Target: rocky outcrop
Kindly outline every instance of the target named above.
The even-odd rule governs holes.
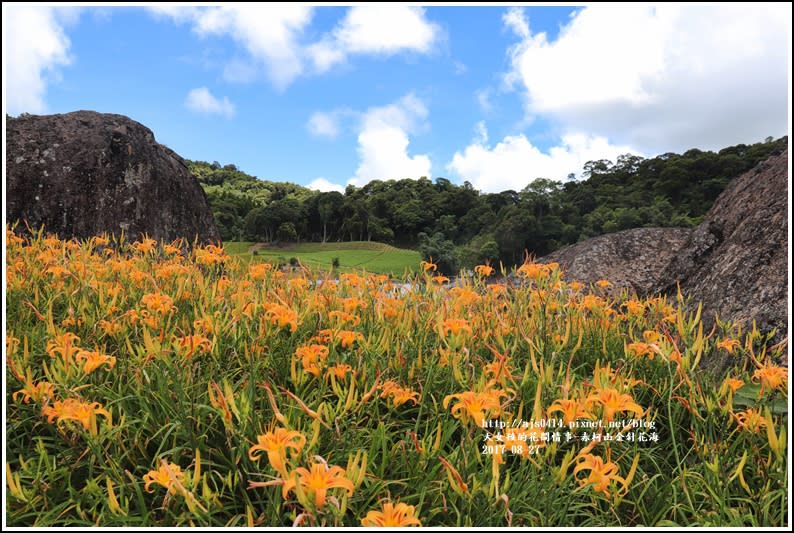
[[[45,229],[64,238],[83,238],[106,232],[118,235],[123,231],[130,240],[145,234],[156,239],[169,241],[182,236],[189,241],[216,242],[220,240],[205,194],[180,157],[170,149],[157,143],[152,132],[141,124],[121,115],[82,111],[64,114],[41,116],[29,115],[6,119],[7,147],[7,188],[6,205],[8,222],[23,221],[35,228],[44,225]]]
[[[542,262],[559,261],[568,278],[589,282],[607,278],[617,288],[629,288],[641,295],[676,294],[678,284],[693,308],[702,301],[705,326],[713,325],[715,317],[743,324],[748,329],[754,319],[762,333],[777,329],[776,341],[787,336],[788,206],[788,151],[774,155],[748,172],[734,179],[718,198],[699,226],[692,230],[668,228],[640,228],[596,237],[559,250],[538,260]]]
[[[750,326],[754,319],[760,330],[766,332],[776,328],[782,335],[787,329],[788,216],[788,151],[768,159],[734,180],[717,199],[700,226],[695,229],[686,244],[676,255],[659,277],[660,282],[651,290],[661,292],[673,292],[678,281],[683,293],[692,298],[692,303],[703,302],[705,321],[712,322],[714,315]]]
[[[646,294],[661,283],[660,277],[676,254],[689,239],[693,230],[684,228],[636,228],[592,238],[561,249],[538,260],[542,262],[559,262],[567,277],[587,283],[593,283],[603,278],[613,283],[612,290],[627,288],[639,294]]]

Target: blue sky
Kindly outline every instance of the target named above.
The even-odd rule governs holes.
[[[466,179],[482,190],[520,189],[537,177],[563,179],[590,159],[614,158],[627,151],[647,156],[694,147],[709,149],[786,134],[789,130],[791,5],[700,7],[426,7],[392,6],[317,7],[301,6],[52,8],[4,5],[4,106],[7,113],[63,113],[83,108],[127,115],[152,129],[157,139],[187,158],[230,163],[263,179],[289,181],[327,190],[384,178],[447,177],[459,183]]]

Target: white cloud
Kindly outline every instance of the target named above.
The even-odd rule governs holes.
[[[485,145],[488,143],[488,133],[487,128],[484,121],[481,121],[476,124],[475,129],[475,135],[474,144]]]
[[[65,10],[49,7],[22,5],[9,6],[4,4],[2,9],[3,19],[3,47],[5,58],[6,105],[9,114],[18,114],[23,112],[42,113],[46,111],[45,97],[48,82],[58,75],[57,67],[69,65],[71,61],[69,54],[70,42],[64,31],[63,23],[75,22],[78,15],[76,10]]]
[[[750,5],[694,6],[591,6],[576,12],[554,41],[544,33],[532,33],[521,10],[512,7],[504,16],[504,24],[523,39],[509,51],[513,69],[506,77],[507,84],[520,82],[526,91],[527,113],[544,116],[557,122],[561,131],[584,131],[653,153],[694,147],[717,148],[740,142],[755,142],[769,135],[781,135],[787,131],[788,69],[790,63],[791,5],[779,4],[761,7]]]
[[[323,73],[353,54],[391,55],[406,51],[428,53],[439,38],[440,30],[438,26],[426,20],[424,11],[421,7],[398,6],[358,6],[350,8],[337,26],[317,42],[307,44],[305,35],[314,14],[310,6],[280,5],[245,5],[214,7],[159,6],[148,8],[157,16],[171,19],[177,23],[189,23],[199,36],[219,36],[232,38],[246,51],[252,64],[236,59],[225,69],[224,76],[227,81],[249,81],[261,66],[276,88],[284,89],[299,76],[314,72]]]
[[[497,192],[504,190],[521,190],[536,178],[544,178],[562,181],[570,173],[580,174],[585,163],[592,160],[607,159],[616,161],[618,155],[629,153],[640,154],[627,146],[613,146],[605,138],[576,134],[563,136],[561,144],[551,148],[545,153],[532,144],[523,134],[506,137],[492,148],[487,145],[487,131],[483,122],[477,124],[478,138],[461,152],[456,152],[452,160],[446,167],[448,171],[472,183],[474,187],[484,191]]]
[[[357,135],[359,163],[355,173],[346,183],[360,187],[373,180],[404,179],[418,179],[423,176],[431,177],[431,161],[427,154],[409,154],[410,137],[427,129],[428,125],[426,121],[428,112],[424,102],[413,94],[409,93],[391,104],[370,108],[364,111],[358,111],[347,108],[340,108],[326,112],[315,112],[307,123],[307,128],[313,135],[331,137],[335,137],[340,132],[342,121],[350,122],[357,131]],[[309,186],[321,190],[344,190],[343,186],[328,181],[323,178],[318,178]]]
[[[488,88],[475,91],[475,95],[480,108],[482,112],[487,113],[493,109],[493,105],[490,98],[491,96],[491,89]]]
[[[324,36],[320,41],[309,46],[307,50],[317,71],[324,72],[336,64],[344,61],[349,54],[359,54],[391,55],[406,51],[428,53],[439,38],[440,28],[426,19],[424,8],[399,5],[371,5],[369,6],[356,6],[349,9],[344,18],[329,34]]]
[[[193,31],[203,37],[212,35],[230,37],[243,47],[254,61],[263,65],[267,75],[276,87],[283,89],[304,71],[304,62],[299,41],[312,18],[312,10],[309,6],[281,5],[245,5],[201,8],[172,6],[150,8],[154,13],[168,17],[178,23],[191,22]],[[226,73],[228,79],[234,79],[241,71],[238,64]],[[249,69],[241,69],[247,73]]]
[[[344,194],[345,188],[341,185],[331,182],[323,177],[319,177],[307,185],[307,189],[316,190],[323,192],[327,192],[336,191]]]
[[[312,135],[320,137],[335,138],[339,133],[340,126],[339,125],[338,113],[334,112],[314,112],[307,123],[307,128]]]
[[[360,186],[374,179],[401,179],[406,178],[417,179],[423,176],[431,177],[431,162],[429,156],[422,154],[412,156],[408,154],[409,134],[415,133],[422,128],[428,113],[424,103],[411,93],[396,102],[387,106],[371,108],[363,114],[358,139],[358,151],[360,163],[354,176],[348,183]]]
[[[523,8],[517,7],[510,7],[503,15],[502,19],[506,27],[514,32],[520,38],[525,39],[529,37],[530,35],[529,25]]]
[[[226,96],[221,101],[212,95],[208,88],[204,87],[200,87],[191,90],[188,94],[185,101],[185,106],[192,111],[205,114],[218,114],[229,118],[235,115],[235,107]]]
[[[199,17],[200,13],[200,9],[196,7],[175,5],[154,5],[146,8],[152,13],[159,18],[170,18],[179,23],[189,22]]]

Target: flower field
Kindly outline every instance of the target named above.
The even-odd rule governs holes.
[[[674,525],[779,526],[787,525],[787,369],[774,364],[786,346],[770,347],[762,334],[723,323],[705,331],[698,313],[685,313],[683,297],[639,299],[614,291],[607,280],[591,286],[563,281],[558,266],[527,262],[506,278],[485,265],[451,283],[428,261],[407,285],[382,275],[348,272],[333,280],[307,270],[280,271],[265,263],[244,263],[212,245],[190,250],[179,243],[121,242],[98,236],[82,243],[41,235],[23,239],[7,229],[6,518],[8,525],[63,526],[288,526],[292,525],[515,526],[601,526]],[[699,362],[729,356],[734,363],[726,375],[705,372]]]

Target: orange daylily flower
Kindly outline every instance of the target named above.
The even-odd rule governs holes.
[[[720,389],[720,394],[724,396],[729,390],[732,395],[740,388],[746,384],[743,380],[732,377],[726,377]]]
[[[198,334],[175,337],[176,345],[181,352],[183,352],[185,358],[190,359],[195,353],[209,353],[212,348],[212,342],[207,337]]]
[[[222,263],[226,261],[228,257],[222,248],[214,245],[209,245],[203,248],[199,248],[195,249],[195,258],[198,263],[210,266]]]
[[[600,310],[604,310],[607,306],[605,300],[595,295],[591,294],[586,294],[579,305],[580,309],[586,309],[593,312]]]
[[[417,404],[418,393],[417,392],[407,388],[401,388],[392,392],[392,398],[394,406],[397,407],[406,403],[409,401],[413,402],[414,405],[418,405]]]
[[[335,320],[337,325],[341,326],[349,322],[354,326],[358,325],[361,320],[360,316],[344,311],[337,310],[329,312],[329,318]]]
[[[734,414],[737,424],[745,430],[755,433],[759,433],[763,427],[767,425],[764,415],[758,410],[751,408],[741,412]]]
[[[333,329],[321,329],[318,333],[312,340],[320,343],[329,344],[331,343],[334,337],[334,333],[335,333]]]
[[[61,243],[61,241],[58,237],[51,234],[48,234],[43,241],[46,246],[51,247],[59,247]]]
[[[204,317],[193,320],[193,326],[195,331],[205,334],[211,334],[215,332],[215,327],[212,321],[208,318]]]
[[[643,338],[647,343],[652,344],[658,344],[662,338],[660,333],[654,330],[647,330],[643,332]]]
[[[508,291],[507,285],[495,283],[497,284],[489,284],[487,287],[488,291],[494,296],[505,295]]]
[[[345,273],[340,276],[340,281],[352,287],[360,287],[366,285],[366,280],[357,274],[353,273]]]
[[[454,297],[455,306],[459,308],[464,307],[471,306],[479,302],[482,298],[478,293],[478,292],[468,287],[455,287],[449,290],[449,294]]]
[[[112,369],[116,363],[116,358],[96,351],[80,350],[76,356],[76,362],[84,361],[83,370],[86,376],[103,365],[106,365],[108,370]]]
[[[329,354],[329,350],[327,346],[316,344],[298,347],[295,352],[295,355],[301,359],[301,363],[304,371],[313,375],[319,377],[321,370],[321,366],[326,360]]]
[[[142,254],[148,254],[152,252],[157,246],[157,242],[153,239],[147,238],[143,238],[143,240],[138,242],[133,243],[132,246],[135,250]]]
[[[716,343],[716,347],[727,351],[732,354],[736,348],[740,346],[740,342],[735,339],[725,339]]]
[[[555,412],[561,412],[563,417],[563,424],[568,425],[579,419],[592,419],[593,415],[587,409],[585,403],[576,400],[566,399],[558,399],[549,407],[548,414]]]
[[[544,264],[538,263],[526,262],[517,269],[516,273],[520,276],[525,278],[537,280],[539,279],[548,277],[550,273],[554,268],[552,268],[551,264]]]
[[[513,380],[513,377],[510,371],[509,362],[509,357],[499,357],[494,361],[485,365],[484,371],[485,375],[489,376],[493,383],[500,383],[504,385],[508,380]]]
[[[358,298],[342,298],[341,301],[343,309],[346,313],[353,313],[360,308],[363,309],[367,308],[366,302]]]
[[[403,306],[403,302],[394,298],[382,298],[379,302],[379,312],[386,318],[396,318],[399,314],[400,311]]]
[[[59,355],[68,366],[73,361],[74,357],[79,351],[80,349],[76,344],[81,341],[78,336],[69,332],[67,332],[59,336],[56,336],[54,340],[48,341],[46,350],[49,355],[54,358]]]
[[[488,265],[477,265],[474,269],[475,273],[476,273],[482,276],[487,277],[491,275],[494,271],[494,268]]]
[[[291,449],[290,455],[294,456],[300,453],[306,442],[305,436],[299,432],[279,427],[257,437],[257,443],[249,448],[248,456],[253,462],[259,459],[260,452],[266,452],[270,464],[282,477],[287,478],[287,472],[286,464],[287,460],[287,450]]]
[[[442,329],[445,336],[449,335],[450,333],[457,336],[464,331],[470,334],[472,333],[472,329],[467,320],[463,319],[445,319],[442,324]]]
[[[385,502],[380,511],[374,510],[367,513],[366,517],[361,520],[361,525],[365,527],[398,527],[421,526],[421,522],[415,515],[415,507],[407,505],[403,503],[392,504],[391,502]]]
[[[388,380],[379,386],[382,391],[381,398],[391,393],[391,392],[400,388],[399,384],[393,380]]]
[[[302,289],[308,287],[308,282],[305,278],[300,277],[294,278],[288,280],[288,284],[291,288],[296,289]]]
[[[431,256],[429,261],[422,261],[421,260],[420,265],[425,272],[432,270],[433,272],[437,271],[437,267],[438,268],[436,264],[432,262],[432,258]]]
[[[774,366],[770,365],[766,365],[756,370],[753,375],[752,382],[760,382],[761,386],[761,395],[766,388],[771,390],[778,389],[785,392],[788,380],[788,372],[787,368]]]
[[[459,401],[452,407],[451,412],[453,416],[466,422],[472,421],[476,426],[493,416],[497,416],[501,409],[501,404],[499,398],[508,394],[505,391],[497,390],[492,391],[478,392],[468,391],[461,393],[449,395],[444,398],[443,407],[447,408],[451,400],[455,399]]]
[[[600,288],[604,289],[609,287],[613,284],[607,280],[601,279],[596,282],[596,285]]]
[[[83,325],[83,319],[79,317],[76,318],[71,316],[66,318],[61,322],[61,326],[65,328],[67,327],[71,327],[75,326],[80,327]]]
[[[249,274],[252,279],[257,280],[264,280],[268,272],[272,270],[272,264],[268,263],[258,263],[249,267]]]
[[[181,250],[179,241],[174,241],[173,243],[164,245],[163,250],[166,254],[171,256],[176,255],[181,255]]]
[[[631,412],[637,417],[641,417],[645,410],[636,403],[631,395],[619,393],[616,389],[612,388],[598,390],[591,395],[588,401],[600,403],[602,407],[602,415],[605,422],[609,422],[613,420],[616,413]]]
[[[160,293],[151,293],[143,296],[140,302],[150,311],[159,314],[164,315],[174,310],[173,300],[170,296]]]
[[[218,279],[216,283],[217,294],[223,294],[232,284],[231,280],[227,277],[223,277]]]
[[[592,483],[594,491],[603,493],[606,497],[610,496],[608,488],[612,481],[620,481],[624,486],[627,481],[618,475],[619,471],[618,465],[609,461],[605,463],[601,457],[587,453],[579,457],[577,466],[574,469],[574,477],[579,471],[588,470],[591,472],[587,478],[579,478],[580,485],[583,486]]]
[[[450,281],[448,277],[441,275],[437,275],[432,278],[434,282],[440,285],[444,283],[446,283]]]
[[[45,272],[53,275],[57,279],[61,279],[71,275],[70,271],[62,267],[55,265],[57,266],[52,266],[45,270]]]
[[[328,368],[326,375],[328,377],[334,376],[338,379],[344,379],[348,373],[352,371],[352,367],[350,365],[340,363]]]
[[[338,466],[329,466],[323,463],[316,463],[311,466],[311,470],[301,467],[297,468],[288,479],[285,479],[282,488],[282,495],[286,499],[290,491],[294,491],[298,482],[304,491],[313,495],[314,503],[317,509],[322,508],[325,504],[328,489],[339,488],[346,489],[349,495],[353,495],[354,487],[352,482],[345,477],[346,471]]]
[[[42,409],[42,415],[47,417],[48,422],[52,423],[57,418],[57,424],[66,421],[71,420],[79,422],[85,430],[90,431],[92,435],[97,435],[96,416],[102,414],[106,419],[110,419],[110,413],[106,410],[97,402],[90,403],[75,399],[68,399],[63,401],[56,401],[51,405],[44,406]]]
[[[137,287],[143,287],[145,283],[149,278],[149,274],[140,270],[134,270],[128,274],[130,278]]]
[[[25,242],[25,239],[13,233],[9,227],[6,227],[7,243],[8,245],[15,244],[20,244]]]
[[[645,310],[645,304],[641,301],[631,299],[633,300],[628,300],[623,303],[621,307],[625,307],[629,315],[642,315]]]
[[[377,285],[381,285],[387,283],[389,279],[389,276],[385,274],[382,274],[378,275],[372,275],[368,278],[373,284]]]
[[[382,389],[381,398],[392,397],[394,407],[398,407],[403,404],[409,401],[413,402],[414,405],[417,405],[418,393],[408,388],[403,388],[391,379],[381,386]]]
[[[114,320],[108,321],[103,319],[98,322],[100,328],[101,328],[105,335],[114,336],[121,332],[123,326],[119,323]]]
[[[294,310],[279,304],[275,304],[268,307],[266,314],[272,324],[277,325],[279,329],[288,328],[292,332],[296,332],[298,325],[297,321],[298,315]]]
[[[660,353],[659,347],[656,345],[643,342],[635,342],[627,344],[626,348],[626,353],[630,354],[637,358],[644,356],[647,356],[649,360],[653,360],[655,354]]]
[[[144,488],[146,492],[153,492],[150,485],[158,484],[166,488],[169,494],[176,495],[179,491],[177,483],[183,484],[185,481],[185,474],[179,465],[167,463],[162,465],[156,470],[151,470],[143,476]]]
[[[358,332],[343,330],[336,332],[342,348],[350,348],[356,342],[361,342],[365,339],[362,334]]]
[[[28,403],[32,400],[38,402],[45,398],[54,398],[54,384],[44,380],[36,383],[27,382],[23,388],[13,393],[12,398],[15,402],[20,395],[24,403]]]
[[[155,277],[162,280],[169,280],[178,278],[180,276],[185,276],[189,275],[190,271],[186,266],[178,264],[167,264],[155,270]],[[142,279],[146,279],[146,275],[144,272]]]

